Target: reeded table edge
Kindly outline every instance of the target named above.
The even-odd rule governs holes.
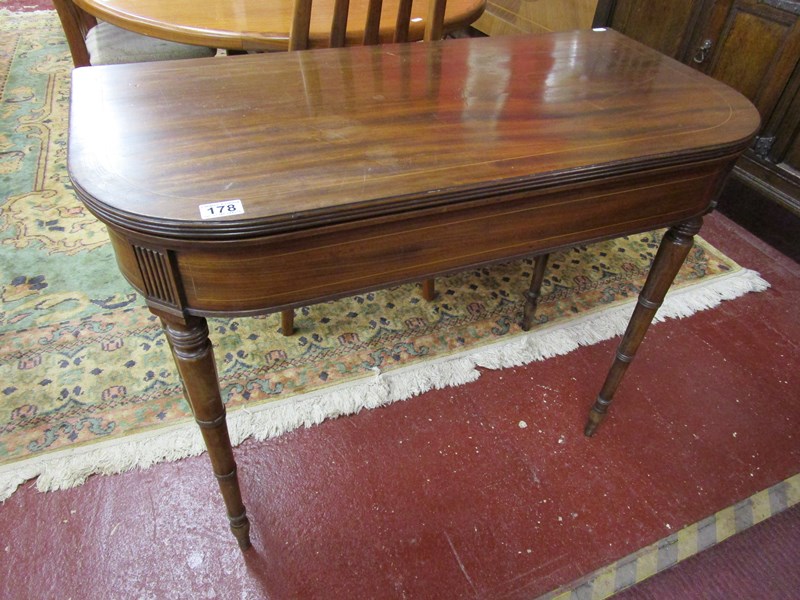
[[[729,144],[669,155],[656,155],[640,160],[627,160],[615,163],[606,163],[565,170],[493,181],[481,186],[472,184],[442,189],[435,192],[425,191],[399,196],[385,197],[335,208],[285,214],[271,217],[217,220],[213,221],[168,219],[161,219],[112,208],[85,191],[77,180],[71,179],[77,194],[91,212],[107,225],[136,233],[177,240],[239,240],[273,235],[378,217],[395,216],[414,211],[459,204],[489,197],[498,198],[509,195],[577,185],[584,185],[642,171],[693,165],[703,162],[736,156],[749,146],[752,135]]]

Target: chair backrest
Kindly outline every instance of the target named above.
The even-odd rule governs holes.
[[[289,41],[289,50],[302,50],[309,48],[309,33],[313,0],[295,0],[294,12]],[[350,0],[335,0],[328,46],[333,47],[343,47],[346,41],[347,25]],[[443,26],[446,0],[428,0],[428,8],[425,24],[424,41],[440,40],[443,36]],[[360,42],[364,45],[372,45],[380,43],[380,25],[382,10],[382,0],[368,0],[368,6],[364,28],[364,37]],[[412,0],[397,0],[399,1],[392,42],[408,42],[412,10]]]
[[[52,0],[61,22],[70,50],[75,67],[90,66],[90,55],[85,41],[89,30],[98,23],[95,18],[81,9],[70,0]]]

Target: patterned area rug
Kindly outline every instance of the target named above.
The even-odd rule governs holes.
[[[83,208],[72,192],[65,163],[71,61],[54,12],[17,14],[0,11],[0,79],[2,86],[0,145],[0,299],[0,499],[8,497],[21,482],[37,476],[39,489],[56,489],[78,484],[94,473],[111,473],[203,452],[202,441],[191,419],[160,325],[120,276],[103,226]],[[438,300],[426,303],[415,285],[406,285],[302,309],[297,316],[298,333],[288,339],[278,333],[279,316],[209,321],[234,444],[251,435],[262,438],[405,398],[432,388],[465,383],[479,377],[478,367],[500,368],[548,358],[622,333],[662,233],[650,233],[569,250],[551,257],[535,331],[525,335],[517,324],[532,268],[529,259],[438,279]],[[767,283],[700,240],[658,317],[680,317],[750,291],[766,289]]]

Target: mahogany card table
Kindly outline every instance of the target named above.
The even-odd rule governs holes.
[[[585,430],[590,436],[604,416],[618,385],[731,167],[759,128],[759,115],[747,99],[728,87],[610,30],[543,35],[462,40],[82,68],[73,75],[68,161],[71,179],[81,200],[107,227],[122,273],[162,322],[225,501],[232,531],[243,549],[249,546],[249,525],[240,492],[206,317],[258,315],[510,259],[544,255],[551,250],[669,226]],[[526,294],[530,310],[538,293],[537,282]]]

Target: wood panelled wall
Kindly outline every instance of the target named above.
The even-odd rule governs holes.
[[[591,26],[598,0],[488,0],[486,11],[474,25],[477,30],[492,36],[520,33],[541,33],[553,31],[566,31],[576,29],[587,29]]]

